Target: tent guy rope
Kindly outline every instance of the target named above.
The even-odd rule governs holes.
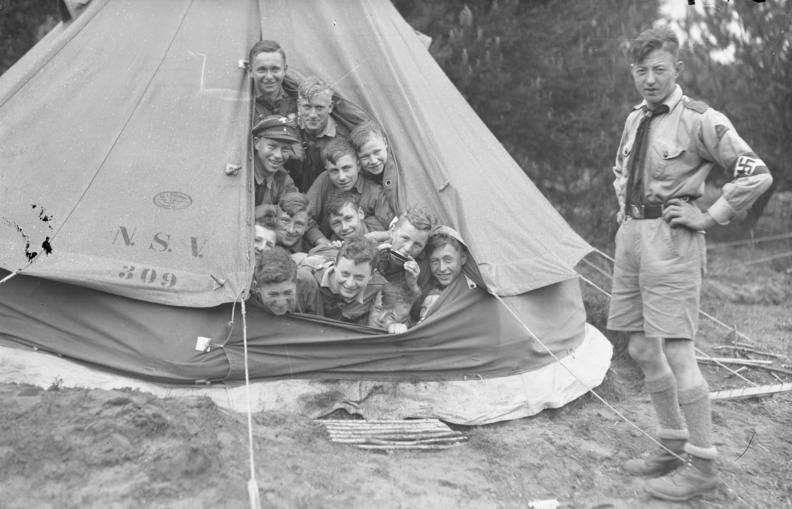
[[[675,452],[668,448],[617,409],[596,392],[593,388],[589,386],[580,379],[575,372],[568,367],[566,363],[553,352],[530,328],[511,308],[498,294],[492,294],[518,322],[525,330],[532,339],[534,340],[560,365],[588,391],[616,415],[662,449],[684,462],[688,461]]]
[[[251,509],[261,509],[261,503],[259,493],[259,488],[256,479],[253,440],[252,413],[252,409],[248,362],[248,353],[245,299],[240,298],[243,330],[243,343],[244,369],[246,393],[248,437],[248,441],[250,474],[250,478],[247,483],[247,489],[250,501]]]

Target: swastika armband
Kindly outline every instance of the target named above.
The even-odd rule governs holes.
[[[737,158],[734,168],[734,178],[745,177],[760,174],[769,173],[768,169],[763,161],[757,157],[742,155]]]

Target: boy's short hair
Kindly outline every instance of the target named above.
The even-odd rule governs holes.
[[[322,149],[321,154],[322,160],[325,164],[336,164],[340,158],[347,155],[351,155],[357,162],[357,153],[348,140],[342,137],[335,137],[328,142]]]
[[[653,51],[661,49],[667,51],[673,55],[675,59],[678,57],[679,49],[679,39],[673,30],[667,26],[644,30],[633,42],[631,46],[631,52],[632,62],[636,64],[641,62]]]
[[[310,203],[306,195],[298,192],[291,192],[283,195],[278,202],[278,206],[280,210],[286,213],[290,218],[301,212],[305,212],[311,217]]]
[[[280,210],[278,206],[274,206],[266,209],[262,216],[256,219],[256,224],[260,225],[266,228],[273,230],[277,229],[278,222],[280,215]]]
[[[412,306],[419,296],[412,289],[401,280],[397,281],[387,282],[383,287],[381,291],[381,303],[384,308],[391,308],[391,309],[400,304]]]
[[[345,191],[335,190],[328,195],[328,200],[324,208],[325,217],[329,217],[333,215],[341,215],[341,211],[347,204],[351,204],[356,211],[360,206],[360,195],[351,191]]]
[[[336,257],[336,263],[343,257],[352,261],[356,265],[364,263],[369,263],[373,272],[376,259],[378,255],[378,251],[375,245],[364,238],[351,238],[343,242]]]
[[[369,140],[376,137],[386,141],[384,133],[378,124],[374,122],[368,121],[355,127],[349,134],[349,140],[356,151],[360,150]]]
[[[276,284],[291,281],[296,281],[297,273],[297,265],[287,251],[281,247],[277,246],[261,252],[259,257],[255,272],[255,278],[258,284]]]
[[[437,218],[433,213],[423,206],[417,205],[409,208],[399,217],[397,225],[401,225],[405,220],[410,222],[413,227],[419,230],[430,231],[437,225]]]
[[[267,52],[277,52],[281,55],[283,62],[285,68],[286,65],[286,56],[284,51],[278,42],[271,40],[262,40],[255,43],[251,48],[249,52],[249,61],[251,64],[257,54]]]
[[[332,96],[334,96],[334,91],[327,82],[316,76],[311,76],[302,80],[298,88],[298,95],[300,99],[311,100],[316,95],[327,91]]]
[[[447,245],[452,246],[458,253],[463,254],[467,253],[467,248],[457,239],[444,233],[435,233],[430,236],[425,251],[430,254],[434,251]]]

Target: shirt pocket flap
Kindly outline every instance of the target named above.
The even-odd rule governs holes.
[[[685,147],[674,142],[661,141],[657,143],[657,151],[660,156],[665,160],[669,160],[677,158],[685,152]]]

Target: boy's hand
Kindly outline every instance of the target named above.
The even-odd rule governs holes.
[[[406,332],[407,332],[408,328],[407,325],[400,323],[393,323],[389,325],[388,326],[388,333],[391,334],[400,334]]]
[[[412,285],[413,283],[417,283],[417,279],[421,272],[420,267],[416,261],[412,258],[405,262],[403,266],[408,284]]]

